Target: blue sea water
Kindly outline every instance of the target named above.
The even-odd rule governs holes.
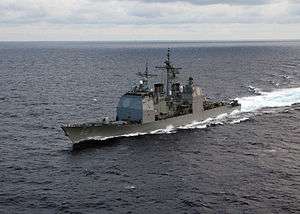
[[[293,41],[287,42],[23,42],[0,42],[0,213],[300,213],[300,42]],[[120,96],[139,80],[135,73],[144,70],[145,64],[148,60],[151,72],[157,73],[154,67],[163,63],[167,47],[171,47],[171,56],[174,63],[183,68],[180,78],[185,81],[189,76],[193,76],[196,84],[202,87],[206,95],[214,99],[238,98],[242,105],[242,112],[229,118],[222,117],[203,123],[195,123],[177,130],[162,130],[157,134],[110,140],[79,150],[73,150],[69,141],[60,128],[62,124],[73,121],[87,121],[96,120],[105,116],[115,117],[115,107]]]

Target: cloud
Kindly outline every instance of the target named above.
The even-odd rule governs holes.
[[[289,22],[299,22],[299,9],[299,3],[294,3],[297,1],[279,0],[226,0],[222,1],[218,0],[180,0],[176,1],[166,0],[110,0],[106,1],[96,0],[66,0],[62,1],[58,0],[1,0],[0,5],[0,12],[2,15],[0,18],[0,24],[50,23],[61,24],[85,24],[108,25],[138,25],[161,24],[206,23],[271,23],[276,22],[280,23]]]
[[[180,31],[188,29],[188,32],[192,35],[195,30],[199,33],[199,29],[203,27],[207,30],[209,26],[218,26],[220,33],[225,35],[232,26],[235,25],[252,28],[254,33],[261,26],[273,26],[273,28],[265,28],[279,32],[284,29],[283,25],[293,25],[294,28],[300,24],[300,2],[296,0],[186,0],[84,0],[0,0],[0,31],[12,29],[24,29],[42,26],[44,28],[51,28],[56,31],[60,30],[72,32],[78,29],[101,29],[101,34],[106,34],[105,30],[118,34],[118,31],[135,34],[141,34],[140,29],[150,34],[150,28],[159,34],[177,31],[178,36]],[[287,30],[291,33],[291,27]],[[275,25],[281,25],[283,26],[275,27]],[[95,31],[90,31],[94,35]],[[296,28],[296,32],[300,31]]]
[[[138,1],[148,3],[167,3],[182,2],[186,2],[191,4],[200,5],[210,5],[217,4],[240,5],[259,5],[272,3],[272,0],[132,0],[134,1]]]

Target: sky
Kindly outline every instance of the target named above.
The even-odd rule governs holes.
[[[300,0],[0,0],[0,41],[126,41],[149,40],[279,40],[300,39]]]

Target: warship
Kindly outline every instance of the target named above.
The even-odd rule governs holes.
[[[144,134],[155,132],[157,130],[165,129],[170,126],[174,128],[190,124],[194,122],[200,122],[209,118],[213,118],[225,113],[229,114],[236,110],[240,110],[241,106],[236,100],[224,101],[212,101],[205,96],[200,88],[195,85],[192,77],[189,77],[186,84],[182,84],[179,80],[178,76],[179,72],[182,68],[175,67],[170,60],[170,50],[168,48],[167,57],[163,65],[155,68],[163,71],[164,77],[162,81],[155,83],[153,87],[149,87],[149,78],[157,76],[149,73],[148,65],[146,65],[146,71],[137,73],[142,79],[139,84],[135,86],[121,97],[116,108],[116,120],[110,120],[106,117],[100,121],[77,124],[73,124],[63,125],[62,128],[66,135],[74,145],[80,143],[90,141],[100,141],[118,137],[130,136],[137,133]]]

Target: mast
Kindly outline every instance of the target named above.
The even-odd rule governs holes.
[[[149,73],[148,60],[146,63],[146,67],[144,72],[142,73],[143,72],[138,72],[137,75],[143,78],[143,85],[146,86],[147,90],[149,89],[149,84],[148,86],[149,78],[157,76],[158,75],[151,74]]]
[[[172,65],[170,59],[170,48],[168,48],[167,56],[167,60],[165,60],[164,64],[166,65],[162,66],[158,66],[155,68],[163,70],[166,72],[166,77],[167,83],[166,88],[167,96],[171,95],[170,94],[170,91],[173,80],[177,78],[176,75],[179,74],[179,70],[183,68],[177,68]]]

